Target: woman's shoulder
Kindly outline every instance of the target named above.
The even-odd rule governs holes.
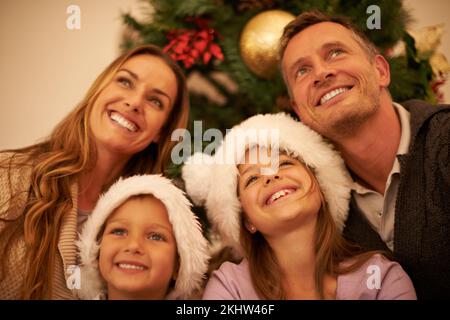
[[[22,206],[18,204],[23,204],[26,201],[27,193],[31,183],[31,177],[32,167],[30,159],[26,154],[11,152],[0,152],[0,203],[4,204],[9,202],[13,197],[18,196],[16,204],[20,207]],[[0,213],[6,212],[10,206],[9,205],[0,207]]]
[[[22,165],[31,165],[32,160],[31,162],[30,155],[27,153],[18,152],[10,151],[4,151],[0,152],[0,168],[3,168],[7,166]]]
[[[6,182],[14,184],[18,183],[21,184],[30,176],[33,166],[32,161],[29,154],[25,153],[9,152],[0,152],[0,178],[2,183],[6,183]]]

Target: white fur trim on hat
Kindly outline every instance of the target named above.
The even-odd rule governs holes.
[[[81,288],[75,292],[81,299],[95,299],[105,294],[106,290],[105,284],[100,275],[98,265],[99,245],[97,241],[100,230],[110,214],[131,196],[143,194],[151,194],[165,205],[175,236],[180,261],[180,265],[174,290],[168,294],[170,298],[184,298],[200,287],[207,269],[209,257],[207,251],[207,240],[202,236],[201,226],[195,215],[191,210],[191,204],[185,196],[183,191],[174,186],[169,180],[159,175],[141,175],[118,180],[105,194],[101,196],[95,208],[86,222],[80,235],[77,244],[80,251],[81,265]]]
[[[255,146],[272,147],[275,141],[269,139],[262,139],[249,129],[272,130],[278,130],[278,145],[280,149],[301,160],[313,170],[338,229],[342,231],[347,217],[351,192],[351,178],[341,157],[328,142],[316,132],[284,113],[257,115],[242,122],[231,129],[214,155],[215,160],[213,164],[193,164],[192,158],[188,160],[182,169],[182,176],[186,183],[186,190],[188,194],[204,195],[202,200],[205,204],[208,217],[219,232],[226,245],[231,245],[239,252],[243,253],[239,238],[241,205],[237,197],[238,171],[237,166],[238,161],[243,158],[246,149]],[[234,155],[234,164],[224,160],[229,160],[230,150]],[[209,172],[206,178],[204,172]]]

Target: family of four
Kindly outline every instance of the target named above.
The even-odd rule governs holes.
[[[185,193],[163,175],[175,142],[170,139],[173,130],[186,127],[189,111],[186,80],[179,66],[154,46],[146,45],[128,51],[112,62],[93,84],[82,101],[53,131],[46,141],[21,149],[0,152],[0,299],[188,299],[195,297],[214,299],[427,299],[450,297],[450,154],[450,106],[430,105],[422,101],[394,102],[389,94],[390,72],[388,63],[369,40],[346,19],[312,11],[303,13],[286,26],[280,42],[280,68],[287,87],[293,111],[298,115],[300,122],[283,113],[253,116],[231,129],[213,156],[193,154],[182,169],[185,190],[194,203],[205,207],[212,229],[239,260],[225,262],[209,274],[210,245]],[[278,130],[278,141],[245,134],[255,130]],[[73,287],[67,285],[74,266],[80,267],[80,285]],[[276,168],[262,157],[262,153],[277,157]],[[231,150],[234,161],[223,163],[218,159]]]

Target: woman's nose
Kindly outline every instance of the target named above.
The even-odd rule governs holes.
[[[124,103],[126,108],[130,111],[136,112],[139,113],[141,109],[144,102],[144,98],[140,95],[138,94],[134,94],[136,95],[129,95],[129,96],[125,98],[125,102]]]

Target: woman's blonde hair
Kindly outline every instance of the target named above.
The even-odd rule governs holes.
[[[351,243],[342,237],[338,230],[321,191],[321,206],[318,213],[315,234],[315,252],[316,256],[315,265],[315,284],[321,299],[325,299],[324,286],[324,281],[325,275],[330,275],[335,276],[351,272],[364,264],[376,251],[361,253],[359,247]],[[262,299],[275,300],[286,299],[286,292],[282,285],[283,281],[282,271],[280,267],[274,252],[262,234],[258,231],[253,234],[249,232],[245,226],[245,212],[241,216],[240,237],[242,245],[249,262],[250,273],[253,285],[257,293]],[[305,195],[320,187],[311,169],[302,162],[305,167],[312,182],[310,188],[306,191]],[[342,265],[341,262],[346,261],[353,258],[349,264]]]
[[[178,128],[186,128],[189,115],[188,93],[184,74],[180,67],[157,47],[152,45],[143,45],[123,53],[100,74],[77,107],[64,119],[60,122],[46,141],[29,147],[9,151],[27,155],[25,162],[11,160],[0,163],[0,167],[8,170],[32,164],[31,181],[27,203],[19,217],[14,219],[0,218],[0,222],[6,224],[0,235],[0,282],[6,277],[7,263],[14,243],[23,235],[26,246],[25,264],[26,268],[21,296],[25,299],[37,299],[50,298],[52,293],[52,276],[57,255],[57,247],[63,216],[72,209],[72,202],[70,186],[76,183],[81,173],[93,168],[96,162],[96,150],[89,124],[89,118],[94,104],[100,93],[107,85],[121,66],[133,56],[147,54],[161,58],[173,71],[177,80],[177,96],[172,110],[160,132],[159,143],[151,143],[147,148],[133,156],[126,165],[120,175],[125,177],[137,174],[154,173],[162,173],[170,157],[171,151],[176,142],[171,141],[171,132]],[[14,208],[13,202],[20,197],[12,194],[9,203],[0,205],[9,208]],[[9,215],[7,210],[5,217]]]

